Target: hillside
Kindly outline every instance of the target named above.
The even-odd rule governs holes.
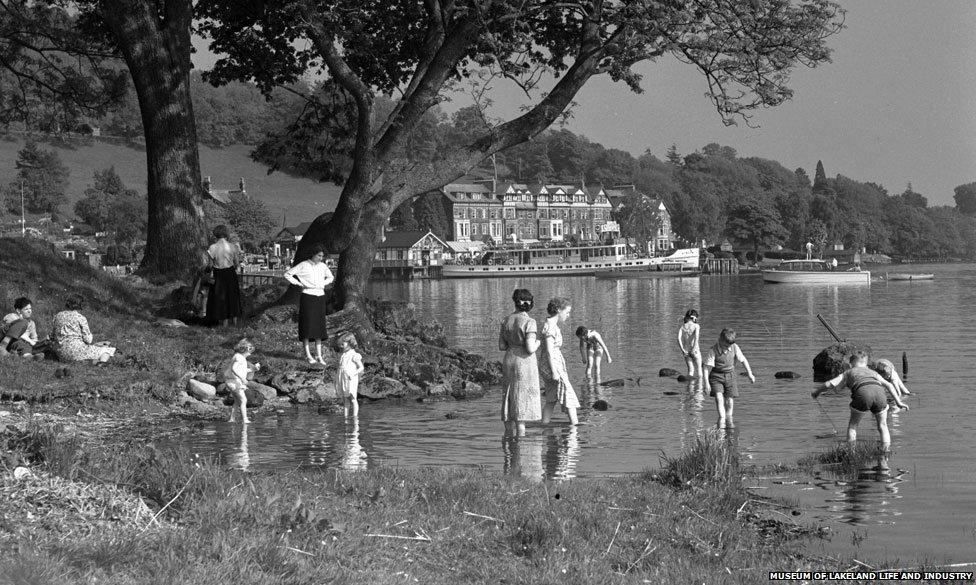
[[[334,210],[341,188],[331,183],[319,183],[311,180],[293,177],[280,172],[267,175],[267,167],[249,158],[250,146],[236,145],[221,149],[213,149],[200,145],[202,176],[210,176],[214,189],[236,189],[240,178],[244,177],[248,194],[266,203],[278,222],[285,215],[287,226],[310,221],[323,212]],[[90,145],[69,146],[44,144],[44,148],[55,150],[70,171],[68,194],[70,203],[61,210],[67,214],[72,212],[75,201],[81,198],[85,189],[92,181],[93,172],[114,165],[118,173],[127,186],[144,191],[146,183],[146,162],[144,150],[105,142],[96,142]],[[0,138],[0,186],[6,187],[16,177],[15,160],[25,141],[19,138],[13,140]]]

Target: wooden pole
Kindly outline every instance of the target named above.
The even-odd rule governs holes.
[[[842,343],[846,341],[846,340],[840,338],[834,330],[826,321],[822,316],[822,315],[818,313],[817,316],[818,319],[824,326],[837,342]]]

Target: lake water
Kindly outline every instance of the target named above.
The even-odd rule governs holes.
[[[363,404],[358,423],[305,411],[258,416],[246,431],[225,423],[214,423],[192,439],[194,452],[217,455],[231,465],[250,469],[283,468],[312,464],[358,469],[376,465],[465,465],[518,474],[532,479],[609,476],[634,473],[658,466],[660,454],[676,455],[715,424],[714,402],[683,383],[656,375],[661,367],[684,369],[675,338],[685,310],[696,307],[701,313],[702,349],[713,343],[722,327],[733,327],[758,379],[753,386],[743,377],[731,437],[749,464],[795,463],[801,456],[830,448],[835,442],[832,423],[843,436],[847,421],[849,393],[821,396],[822,411],[812,399],[812,356],[834,341],[815,317],[821,313],[842,337],[869,342],[877,357],[887,357],[900,366],[902,351],[909,355],[910,411],[890,416],[893,450],[890,475],[863,472],[854,482],[823,477],[797,484],[774,478],[757,482],[762,495],[786,496],[801,503],[804,522],[819,521],[832,526],[834,537],[823,545],[827,554],[850,551],[877,559],[926,560],[934,562],[971,562],[976,548],[976,482],[973,465],[976,442],[970,369],[976,341],[976,265],[917,265],[903,270],[936,273],[935,281],[876,281],[869,285],[769,285],[756,275],[649,280],[599,280],[589,277],[379,282],[371,284],[374,297],[413,301],[421,314],[439,319],[451,343],[493,359],[502,358],[496,347],[499,320],[510,311],[512,289],[526,286],[537,296],[535,316],[541,323],[548,298],[559,295],[573,299],[573,311],[563,330],[567,343],[563,349],[584,408],[580,411],[586,426],[530,426],[526,438],[503,439],[497,392],[474,402]],[[602,332],[614,359],[602,379],[627,378],[625,386],[587,390],[573,330],[579,323]],[[866,418],[859,429],[859,439],[875,443],[877,432]],[[777,380],[772,375],[778,370],[792,370],[804,376],[798,380]],[[611,409],[597,412],[586,407],[599,397],[611,403]]]

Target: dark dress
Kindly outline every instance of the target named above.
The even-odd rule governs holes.
[[[243,313],[243,309],[239,282],[235,266],[221,269],[213,268],[213,274],[214,280],[208,296],[206,314],[207,318],[212,321],[218,321],[240,317]]]

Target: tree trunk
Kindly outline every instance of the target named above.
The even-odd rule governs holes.
[[[115,0],[105,2],[102,14],[120,47],[130,72],[139,101],[146,143],[148,204],[147,244],[141,267],[145,274],[175,278],[185,277],[203,263],[202,253],[206,243],[202,202],[204,195],[200,178],[200,163],[190,89],[190,27],[192,6],[189,0],[168,0],[161,10],[156,4],[139,0]]]
[[[377,248],[382,236],[385,223],[389,213],[389,201],[387,197],[378,196],[372,199],[362,211],[358,228],[347,246],[340,253],[338,273],[333,291],[334,303],[344,309],[352,309],[365,310],[365,288],[370,275]]]

